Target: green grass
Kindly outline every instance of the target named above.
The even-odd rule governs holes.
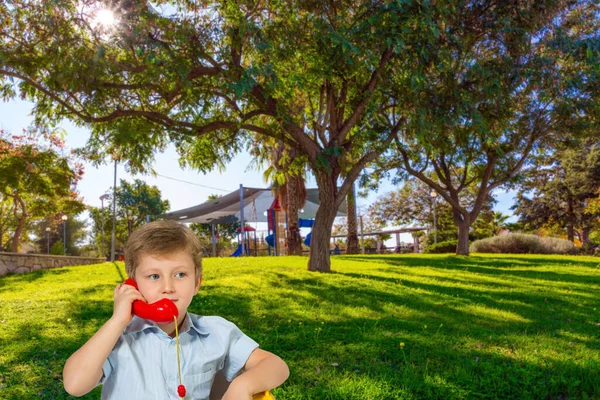
[[[306,259],[298,257],[227,259],[205,259],[204,284],[190,306],[190,312],[207,315],[220,315],[232,321],[267,350],[277,353],[288,363],[292,374],[285,384],[273,392],[281,399],[600,399],[600,258],[555,256],[472,256],[468,258],[445,255],[391,255],[387,256],[334,256],[331,275],[306,272]],[[123,280],[123,266],[108,264],[73,267],[0,277],[0,399],[69,399],[63,390],[61,373],[65,360],[111,316],[113,285]],[[99,399],[99,388],[85,398]]]

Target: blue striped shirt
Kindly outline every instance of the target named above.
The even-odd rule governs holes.
[[[103,366],[103,375],[99,384],[103,384],[102,399],[170,399],[179,400],[177,389],[179,383],[177,367],[176,340],[171,338],[154,323],[134,316],[131,322],[122,333]],[[234,324],[220,317],[214,316],[200,316],[188,313],[179,333],[182,381],[187,391],[186,399],[208,399],[213,381],[217,372],[221,370],[228,382],[233,380],[241,371],[250,355],[259,345],[247,336]]]

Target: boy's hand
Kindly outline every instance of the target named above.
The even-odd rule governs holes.
[[[146,301],[139,291],[130,285],[123,284],[119,284],[115,287],[114,294],[114,309],[112,318],[120,322],[121,324],[126,325],[133,319],[132,307],[132,303],[136,300]]]
[[[252,394],[247,386],[240,380],[236,382],[235,378],[231,383],[221,400],[252,400]]]

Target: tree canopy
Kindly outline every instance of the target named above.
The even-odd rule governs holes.
[[[573,241],[576,235],[585,247],[589,242],[591,230],[599,228],[600,210],[595,210],[587,206],[595,200],[600,189],[600,141],[596,138],[589,138],[570,145],[558,144],[556,150],[540,154],[535,157],[531,167],[523,171],[523,179],[518,186],[517,201],[513,208],[523,224],[530,229],[538,229],[555,224],[566,232],[567,238]]]
[[[482,202],[493,187],[515,173],[525,156],[550,124],[549,109],[573,130],[589,123],[593,112],[593,61],[597,59],[595,24],[588,21],[594,1],[516,1],[499,6],[493,1],[407,1],[255,2],[119,2],[113,7],[118,23],[107,27],[94,21],[97,7],[76,1],[18,0],[0,5],[0,94],[5,97],[20,95],[35,102],[34,114],[39,124],[68,118],[93,129],[85,154],[100,163],[106,155],[122,157],[132,170],[147,170],[154,155],[172,142],[177,147],[183,164],[205,171],[225,164],[240,148],[253,145],[249,135],[256,134],[283,142],[305,158],[319,186],[320,205],[313,230],[309,270],[329,271],[328,243],[335,212],[367,163],[374,160],[394,142],[409,174],[434,161],[440,182],[430,182],[455,209],[455,220],[468,228],[481,209],[481,202],[467,211],[452,192],[466,180],[481,180]],[[464,165],[464,176],[450,177],[455,165]]]
[[[411,175],[425,182],[452,206],[454,220],[459,230],[458,254],[468,254],[468,239],[469,229],[480,213],[490,192],[519,179],[519,170],[530,162],[531,154],[564,137],[591,134],[598,128],[600,107],[598,103],[600,52],[600,23],[595,2],[536,1],[532,2],[514,2],[509,6],[495,7],[489,2],[455,2],[447,11],[454,17],[468,15],[452,24],[439,26],[439,51],[432,56],[420,57],[422,67],[418,74],[406,75],[400,70],[394,77],[391,92],[390,110],[382,116],[392,123],[403,116],[407,122],[393,148],[380,160],[375,170],[375,182],[380,181],[382,175],[394,176],[397,171],[399,180]],[[474,185],[478,187],[474,203],[461,202],[461,193]],[[412,98],[407,102],[395,102],[394,93],[412,93]]]
[[[49,214],[64,213],[77,214],[83,210],[84,206],[75,189],[83,174],[83,166],[73,158],[59,154],[63,144],[60,138],[54,133],[32,129],[20,135],[10,135],[4,132],[0,132],[0,194],[5,198],[11,199],[13,203],[11,212],[14,223],[11,251],[16,253],[19,249],[20,238],[24,230],[31,228],[31,222],[44,217]]]
[[[147,216],[152,220],[156,220],[161,215],[169,211],[170,205],[168,200],[163,200],[161,192],[156,186],[152,186],[139,179],[135,179],[131,182],[121,179],[116,191],[116,212],[114,216],[116,222],[115,229],[116,249],[122,249],[127,240],[129,233],[129,219],[131,223],[131,229],[134,230],[146,221]],[[113,202],[112,189],[110,193],[104,204],[104,208],[89,207],[90,214],[92,219],[92,230],[98,253],[100,255],[103,246],[106,254],[111,247],[111,235],[113,224],[112,206]],[[104,217],[104,239],[102,234],[103,215]],[[101,245],[104,240],[104,246]]]

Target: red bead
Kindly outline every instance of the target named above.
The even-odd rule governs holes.
[[[184,385],[179,385],[177,389],[178,395],[181,397],[185,397],[186,393],[186,390]]]

